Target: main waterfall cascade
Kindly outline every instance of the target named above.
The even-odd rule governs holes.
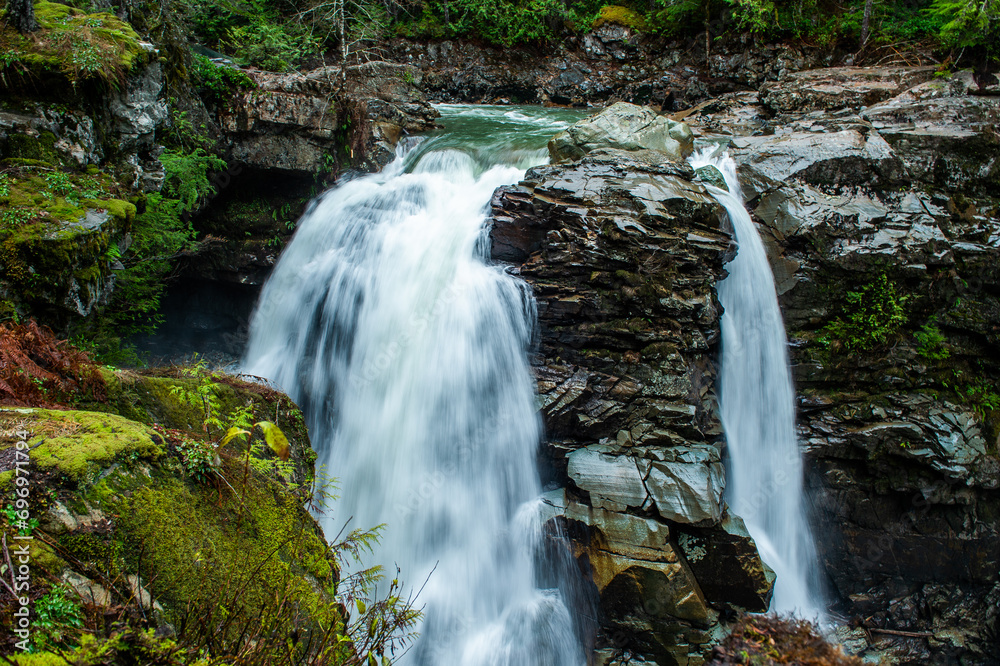
[[[726,265],[730,275],[718,285],[718,297],[725,311],[721,321],[722,354],[719,403],[730,463],[727,470],[727,498],[733,510],[744,519],[764,561],[777,573],[771,611],[793,613],[806,619],[823,619],[824,613],[815,545],[803,502],[802,459],[795,430],[795,400],[785,331],[772,272],[761,240],[741,198],[735,163],[729,156],[711,158],[702,153],[691,160],[694,167],[713,165],[722,172],[729,192],[711,186],[712,193],[728,212],[740,248],[734,260]]]
[[[266,286],[252,324],[245,370],[272,379],[305,408],[321,465],[337,480],[341,497],[323,528],[335,535],[348,517],[358,527],[387,524],[376,558],[391,572],[399,565],[403,579],[416,588],[427,581],[418,601],[426,608],[420,639],[405,659],[409,664],[481,666],[578,666],[586,662],[567,607],[558,589],[539,589],[535,560],[540,486],[535,460],[541,429],[527,353],[533,338],[534,302],[529,286],[489,263],[484,211],[495,188],[519,181],[526,167],[546,162],[545,140],[580,116],[576,111],[449,106],[441,108],[449,132],[406,147],[382,173],[355,179],[324,194],[307,213]]]

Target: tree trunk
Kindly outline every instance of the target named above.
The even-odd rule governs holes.
[[[7,0],[7,22],[17,30],[22,33],[32,32],[38,29],[39,25],[35,18],[34,9],[32,0]]]
[[[863,48],[866,44],[870,35],[870,24],[873,5],[873,0],[866,0],[865,4],[862,24],[861,29],[861,47]]]
[[[711,13],[710,0],[705,0],[705,17],[704,21],[705,33],[706,57],[706,67],[710,69],[709,61],[711,46],[710,21]]]

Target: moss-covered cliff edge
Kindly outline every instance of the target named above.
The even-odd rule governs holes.
[[[45,1],[32,3],[39,29],[23,34],[0,16],[0,183],[0,319],[35,317],[56,329],[106,341],[154,327],[165,286],[179,271],[240,284],[260,284],[290,236],[306,203],[346,168],[377,170],[391,157],[394,144],[405,131],[433,127],[434,111],[422,100],[408,69],[392,65],[351,68],[344,77],[336,67],[285,73],[239,68],[228,60],[203,56],[186,6],[121,3],[90,10]]]
[[[330,544],[311,513],[323,503],[324,491],[315,484],[314,455],[300,411],[286,396],[264,385],[198,368],[139,374],[98,367],[44,330],[31,324],[0,329],[4,369],[0,380],[5,406],[0,408],[0,493],[3,497],[3,588],[0,592],[0,650],[18,664],[205,663],[346,663],[387,648],[389,636],[416,617],[404,602],[370,597],[371,588],[341,576],[342,557],[360,553],[376,533],[359,531]],[[25,389],[17,378],[31,375]]]

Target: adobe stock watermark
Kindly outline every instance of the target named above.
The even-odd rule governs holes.
[[[13,512],[8,515],[16,531],[13,537],[15,542],[12,549],[8,544],[4,533],[3,538],[3,546],[5,558],[11,568],[9,585],[5,579],[4,584],[13,595],[15,603],[13,632],[19,640],[14,644],[17,650],[27,653],[31,646],[31,601],[29,594],[31,587],[31,565],[30,546],[33,523],[29,508],[30,482],[29,432],[21,428],[15,432],[17,439],[15,450],[15,471]]]

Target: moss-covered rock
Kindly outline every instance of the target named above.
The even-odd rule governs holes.
[[[23,420],[23,426],[34,434],[29,443],[32,461],[38,470],[79,482],[119,460],[153,459],[163,454],[164,439],[148,427],[113,414],[79,411],[60,411],[33,409],[16,409],[13,413]],[[0,418],[10,414],[9,410],[2,410]]]
[[[617,25],[641,31],[647,28],[644,16],[630,8],[618,5],[609,5],[601,8],[598,17],[591,26],[595,30],[606,24]]]
[[[64,4],[43,1],[33,3],[40,29],[30,35],[22,35],[6,23],[0,24],[0,50],[6,52],[0,70],[6,75],[0,78],[0,86],[8,88],[8,82],[18,82],[56,75],[73,84],[86,79],[97,79],[112,85],[120,84],[130,70],[148,58],[147,53],[140,45],[140,38],[130,25],[109,13],[88,13]]]
[[[108,389],[107,403],[88,403],[86,408],[118,413],[140,423],[188,432],[201,437],[210,434],[219,437],[226,427],[241,419],[243,426],[263,420],[275,423],[289,439],[291,465],[287,470],[290,482],[303,484],[312,479],[316,453],[311,447],[302,411],[287,396],[266,386],[221,373],[193,370],[186,376],[157,376],[121,370],[102,370]]]
[[[60,171],[56,161],[35,166],[19,163],[5,174],[0,200],[4,207],[0,215],[0,298],[11,303],[15,311],[30,312],[61,328],[73,318],[87,315],[107,301],[113,281],[112,267],[136,214],[136,206],[114,196],[120,189],[106,172]]]
[[[220,447],[159,434],[145,424],[108,413],[11,408],[0,410],[0,464],[12,466],[19,431],[26,431],[30,452],[29,513],[41,523],[31,548],[34,581],[62,581],[98,619],[103,616],[107,632],[123,608],[141,608],[140,615],[165,632],[175,632],[183,643],[201,645],[215,655],[232,654],[250,632],[263,632],[252,650],[276,649],[266,637],[294,634],[325,641],[343,634],[345,613],[335,598],[340,570],[319,526],[281,477],[258,464],[248,465],[241,443]],[[164,649],[163,640],[124,631],[94,646],[86,640],[76,645],[61,644],[49,633],[37,639],[40,646],[76,647],[70,663],[111,663],[93,658],[122,651]],[[206,481],[191,472],[187,445],[208,447],[218,454],[213,477]],[[277,646],[305,655],[311,640],[286,645],[283,638]],[[31,658],[31,664],[65,663],[45,652]],[[13,607],[0,605],[1,624],[8,626]],[[166,378],[155,378],[139,385],[165,387]],[[9,469],[3,477],[9,492],[14,477]],[[16,528],[3,525],[9,542]],[[195,663],[193,659],[156,663]],[[118,399],[127,399],[119,386]]]

